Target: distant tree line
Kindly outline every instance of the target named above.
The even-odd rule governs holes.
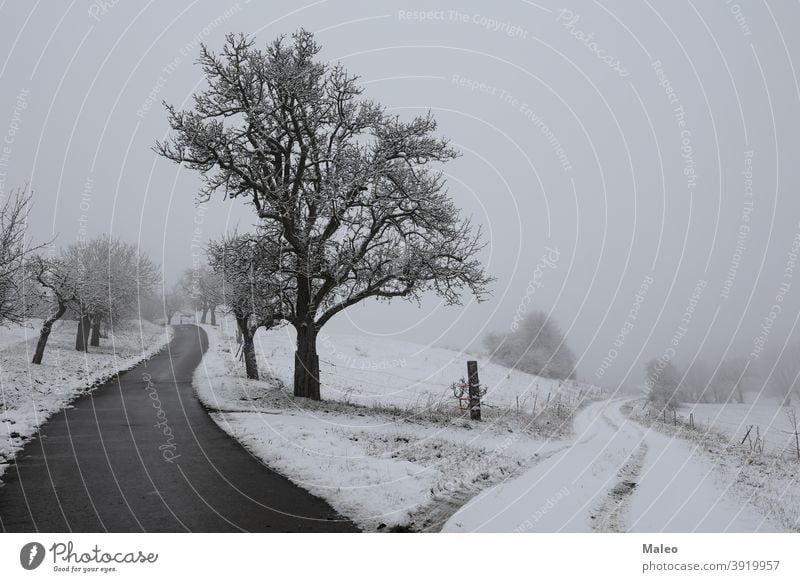
[[[800,400],[800,345],[790,344],[765,351],[756,361],[742,356],[730,356],[718,362],[697,359],[683,369],[673,362],[660,359],[650,360],[645,367],[645,391],[651,403],[660,410],[665,408],[672,409],[683,403],[744,403],[746,392],[773,397],[783,406],[790,406]]]

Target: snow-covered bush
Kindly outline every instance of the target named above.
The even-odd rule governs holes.
[[[566,339],[556,322],[540,310],[529,314],[521,323],[516,331],[505,333],[491,333],[486,336],[484,343],[493,361],[529,373],[548,378],[559,379],[573,378],[575,363],[574,355],[566,343]]]

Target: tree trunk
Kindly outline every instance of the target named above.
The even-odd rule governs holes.
[[[316,341],[318,332],[313,322],[306,321],[297,327],[297,350],[295,354],[294,385],[294,395],[298,397],[305,397],[315,400],[320,400],[319,358],[318,360]]]
[[[216,307],[215,305],[210,307],[210,322],[212,326],[216,326],[217,325],[216,320]]]
[[[78,321],[78,325],[76,337],[75,349],[78,351],[88,351],[90,330],[91,326],[91,318],[87,315],[80,315]]]
[[[248,317],[237,317],[237,329],[243,338],[242,351],[246,371],[247,379],[259,380],[258,366],[254,346],[254,336],[255,330],[252,330],[248,323]]]
[[[93,321],[91,325],[91,332],[90,345],[96,347],[100,346],[100,332],[101,320],[97,319],[97,320]]]
[[[41,365],[45,348],[54,323],[63,316],[66,311],[66,304],[62,303],[59,303],[56,312],[43,322],[32,363]]]
[[[202,310],[202,314],[200,323],[202,324],[206,324],[208,309],[209,308],[205,307]]]

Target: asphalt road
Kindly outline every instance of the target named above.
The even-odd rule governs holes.
[[[18,454],[16,465],[7,470],[0,488],[0,529],[7,532],[173,532],[180,531],[209,532],[247,531],[302,532],[330,532],[357,531],[356,527],[327,504],[265,466],[214,424],[194,394],[191,378],[207,346],[207,336],[200,327],[177,325],[174,340],[161,353],[80,399],[47,422],[36,437]]]

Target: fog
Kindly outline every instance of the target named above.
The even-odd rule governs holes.
[[[228,228],[251,229],[256,217],[244,202],[219,198],[197,205],[198,176],[157,157],[151,148],[168,130],[162,101],[189,108],[192,94],[205,82],[195,62],[200,41],[219,49],[226,32],[246,32],[263,44],[303,26],[316,33],[325,57],[360,75],[366,94],[405,119],[430,110],[440,122],[439,129],[463,154],[446,167],[450,192],[460,209],[483,227],[487,244],[482,256],[495,279],[493,297],[484,303],[445,308],[434,295],[420,303],[366,303],[337,316],[330,324],[335,331],[396,337],[431,345],[474,347],[488,330],[508,331],[522,313],[540,309],[556,318],[577,358],[579,378],[611,386],[640,384],[644,361],[662,356],[685,365],[699,355],[713,362],[734,352],[757,361],[765,349],[783,346],[797,335],[800,267],[795,263],[800,241],[800,89],[793,65],[800,62],[800,41],[790,26],[800,21],[800,7],[786,3],[574,2],[566,7],[548,2],[450,3],[206,2],[134,3],[134,1],[3,3],[0,7],[0,180],[2,194],[27,182],[36,193],[30,228],[34,240],[55,239],[58,247],[105,231],[139,244],[163,267],[167,279],[174,282],[208,241]]]

